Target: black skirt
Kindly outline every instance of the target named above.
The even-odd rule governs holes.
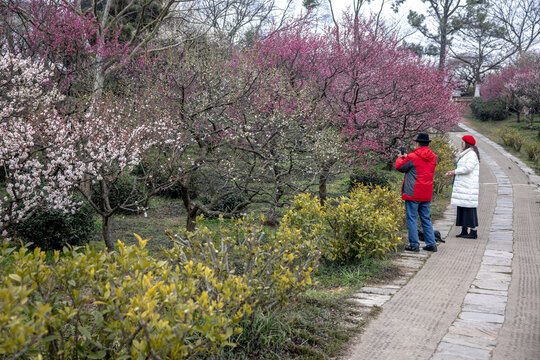
[[[474,228],[478,226],[477,208],[467,208],[458,206],[457,211],[456,226],[458,226],[470,228]]]

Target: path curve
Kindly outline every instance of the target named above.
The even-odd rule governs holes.
[[[415,276],[383,305],[381,312],[352,343],[350,349],[343,358],[352,360],[369,359],[540,359],[540,178],[522,163],[499,146],[461,123],[464,129],[477,138],[482,158],[480,171],[479,238],[475,240],[454,238],[460,229],[451,229],[447,236],[447,242],[439,247],[439,251],[431,255]],[[450,135],[457,144],[464,133]],[[455,216],[455,209],[449,208],[447,216]]]

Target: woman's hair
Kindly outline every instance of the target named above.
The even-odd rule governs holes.
[[[472,145],[466,142],[464,142],[465,144],[465,149],[472,148],[474,152],[475,152],[477,156],[479,161],[480,161],[480,158],[479,151],[476,145]]]

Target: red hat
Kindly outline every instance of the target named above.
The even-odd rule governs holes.
[[[473,136],[469,135],[466,135],[462,137],[462,140],[469,144],[474,145],[476,144],[476,141]]]

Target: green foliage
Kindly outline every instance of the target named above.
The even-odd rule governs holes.
[[[244,202],[246,198],[243,194],[239,193],[232,193],[225,196],[219,200],[215,206],[213,206],[211,210],[220,212],[224,213],[228,213],[235,209],[236,206]]]
[[[504,144],[513,148],[519,152],[524,142],[522,135],[516,129],[509,127],[505,127],[497,130],[497,135],[503,140]]]
[[[454,147],[450,145],[448,138],[444,137],[435,137],[430,144],[430,148],[437,156],[437,165],[435,169],[433,182],[434,186],[434,192],[439,195],[444,189],[452,184],[453,179],[444,175],[448,172],[455,169],[457,151]]]
[[[540,142],[535,142],[531,141],[525,143],[524,146],[525,153],[527,154],[529,160],[536,162],[540,162]]]
[[[478,119],[482,121],[502,121],[508,117],[508,112],[504,103],[498,100],[493,100],[483,101],[481,98],[477,97],[473,99],[470,105],[472,111],[474,116]]]
[[[58,210],[43,210],[36,213],[29,219],[16,225],[14,229],[16,236],[25,243],[32,243],[32,246],[39,247],[44,250],[62,249],[66,245],[77,246],[87,244],[95,229],[94,214],[93,210],[88,206],[83,206],[72,213]]]
[[[131,214],[135,211],[129,209],[134,208],[133,204],[137,201],[146,198],[144,194],[147,189],[144,185],[133,176],[124,175],[118,178],[117,181],[112,184],[109,190],[109,201],[111,208],[120,208],[116,213]],[[102,203],[100,183],[94,183],[92,189],[91,200],[101,208],[104,208]],[[145,204],[141,203],[140,207],[141,211]],[[125,205],[131,205],[128,209]]]
[[[404,214],[403,204],[399,195],[393,190],[376,186],[371,188],[364,185],[358,185],[348,196],[329,200],[324,206],[320,205],[318,199],[307,194],[298,195],[294,200],[291,208],[282,219],[281,227],[293,229],[301,232],[305,238],[314,239],[322,251],[324,256],[327,260],[347,263],[360,258],[381,258],[395,250],[401,239],[397,236],[398,226],[403,220]]]
[[[386,187],[390,185],[391,179],[387,172],[373,168],[366,169],[364,168],[360,168],[355,170],[353,174],[350,176],[348,184],[348,191],[350,191],[358,184],[362,184],[371,187],[378,186],[382,187]]]
[[[256,219],[252,215],[218,226],[214,231],[202,224],[202,217],[198,218],[199,223],[197,229],[193,232],[184,231],[170,236],[175,243],[174,249],[167,250],[167,255],[179,264],[183,264],[187,261],[194,260],[204,263],[217,274],[218,279],[225,281],[233,274],[241,277],[252,290],[248,303],[253,304],[255,309],[267,311],[279,304],[285,304],[293,297],[311,285],[311,273],[317,267],[320,253],[311,239],[302,237],[302,233],[298,230],[289,228],[280,228],[275,232],[269,232],[261,225],[264,219]]]
[[[56,250],[52,263],[46,263],[46,254],[38,249],[31,252],[26,248],[15,249],[4,246],[0,248],[0,348],[0,357],[17,355],[29,358],[72,359],[144,359],[148,358],[179,359],[208,356],[224,346],[233,345],[229,341],[232,335],[241,332],[239,324],[245,315],[251,313],[250,299],[252,290],[240,276],[229,274],[225,279],[207,265],[192,260],[173,266],[165,261],[157,261],[149,256],[144,248],[147,241],[139,238],[139,246],[126,246],[119,241],[117,252],[100,252],[87,247],[83,250],[64,249],[62,257]]]

